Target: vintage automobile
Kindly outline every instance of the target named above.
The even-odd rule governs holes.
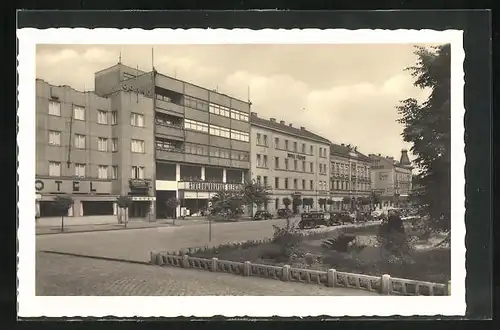
[[[316,228],[322,225],[327,226],[331,225],[331,216],[329,212],[315,211],[311,211],[313,212],[302,213],[301,215],[301,219],[298,224],[299,228],[302,229]]]
[[[257,211],[254,216],[253,219],[254,220],[264,220],[271,219],[273,218],[272,214],[267,211]]]
[[[277,213],[277,217],[283,219],[289,217],[290,217],[294,214],[293,213],[290,209],[282,208],[284,209],[278,209]]]

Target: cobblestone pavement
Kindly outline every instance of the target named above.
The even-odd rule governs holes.
[[[138,261],[148,261],[150,251],[173,251],[183,248],[216,245],[234,241],[240,241],[270,237],[273,232],[272,224],[285,224],[285,220],[254,221],[231,223],[218,223],[212,225],[212,239],[209,243],[209,230],[207,224],[173,227],[162,227],[133,230],[104,231],[50,235],[36,235],[36,248],[40,251],[46,250],[86,255]]]
[[[243,277],[234,275],[168,267],[162,267],[60,255],[38,252],[36,258],[36,295],[74,295],[124,296],[177,295],[195,296],[200,295],[250,295],[254,296],[265,295],[307,295],[311,296],[324,295],[340,296],[365,295],[379,295],[360,290],[332,288],[317,285],[285,282],[274,280],[251,277]]]

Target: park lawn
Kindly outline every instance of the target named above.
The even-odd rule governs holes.
[[[418,249],[412,252],[411,259],[403,264],[386,259],[378,247],[368,246],[358,252],[339,252],[322,248],[321,243],[326,239],[336,235],[330,232],[304,237],[295,248],[291,258],[283,254],[281,246],[272,242],[265,242],[240,246],[222,247],[218,249],[196,252],[190,255],[197,257],[208,258],[216,257],[221,260],[225,260],[241,262],[248,261],[253,263],[283,266],[287,264],[293,267],[321,270],[326,270],[332,268],[338,271],[377,276],[384,274],[389,274],[393,277],[441,283],[446,283],[450,278],[450,263],[451,257],[449,248]],[[373,228],[349,228],[343,232],[354,233],[363,237],[368,237],[373,232]]]

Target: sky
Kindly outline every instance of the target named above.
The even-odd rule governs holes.
[[[151,71],[153,61],[158,72],[210,89],[216,89],[220,92],[252,103],[252,112],[257,112],[259,117],[268,119],[272,117],[297,127],[301,126],[336,143],[351,144],[364,154],[374,153],[399,158],[402,149],[410,149],[410,145],[404,142],[401,134],[403,127],[395,121],[399,118],[396,108],[400,100],[411,97],[424,101],[430,92],[413,86],[413,78],[405,68],[415,64],[414,44],[388,44],[254,45],[234,44],[225,45],[38,45],[36,57],[36,77],[55,85],[69,85],[78,90],[94,90],[94,72],[116,64],[121,56],[122,63],[146,71]]]

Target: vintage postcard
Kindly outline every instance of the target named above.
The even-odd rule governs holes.
[[[465,194],[463,32],[459,31],[404,30],[173,30],[63,29],[19,29],[18,159],[19,191],[18,314],[23,317],[105,317],[160,317],[224,315],[228,317],[319,316],[465,315]]]

